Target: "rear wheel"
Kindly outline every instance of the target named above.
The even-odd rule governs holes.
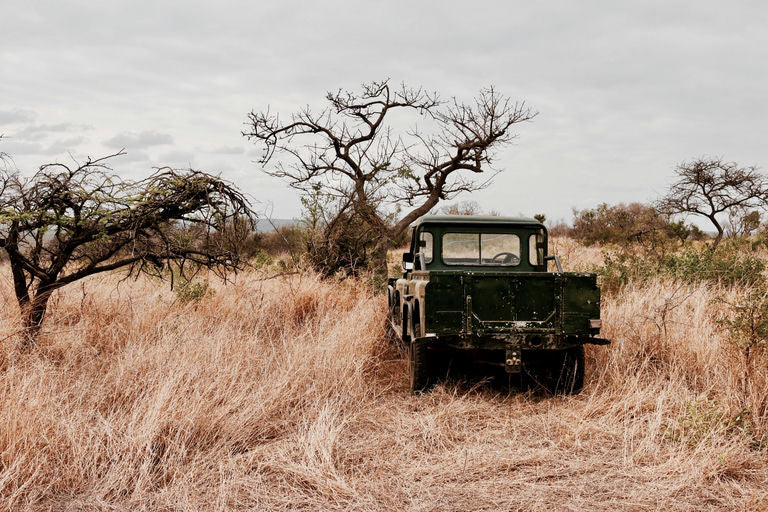
[[[421,342],[410,342],[408,346],[409,376],[410,388],[412,392],[417,394],[429,390],[435,383],[434,369],[432,363],[429,351],[426,344]]]
[[[584,378],[585,356],[584,345],[570,348],[565,350],[565,356],[563,364],[563,370],[561,374],[562,392],[565,394],[575,394],[580,392],[584,384]]]
[[[534,351],[524,354],[524,370],[532,387],[554,394],[574,394],[581,391],[584,381],[584,370],[585,358],[583,345],[561,350],[550,350]]]

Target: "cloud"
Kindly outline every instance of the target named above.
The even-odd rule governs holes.
[[[20,140],[15,140],[11,138],[5,138],[0,145],[0,149],[4,152],[12,156],[19,155],[34,155],[43,153],[44,151],[42,144],[35,142],[31,142]]]
[[[29,125],[14,133],[17,137],[29,140],[38,140],[55,133],[79,132],[92,129],[92,127],[87,125],[69,123],[66,122],[62,123],[51,124]]]
[[[68,138],[59,139],[50,144],[43,152],[45,154],[56,154],[74,151],[76,147],[83,143],[86,139],[82,136],[73,136]]]
[[[15,137],[9,137],[5,139],[0,144],[0,150],[10,155],[26,155],[43,156],[60,155],[75,152],[78,146],[86,140],[83,136],[74,136],[56,140],[49,144],[40,143],[40,141],[19,139]]]
[[[111,148],[118,149],[126,148],[131,149],[143,149],[159,145],[173,144],[174,140],[170,134],[161,133],[153,131],[143,131],[138,133],[132,132],[124,132],[104,141],[104,145]]]
[[[16,108],[18,109],[4,110],[0,110],[0,125],[32,122],[36,116],[36,112],[29,110]]]
[[[768,166],[768,148],[763,135],[767,109],[768,71],[756,64],[768,59],[768,31],[764,30],[765,7],[755,1],[735,9],[714,0],[698,2],[695,9],[661,0],[617,6],[604,2],[482,2],[467,12],[466,2],[405,2],[369,3],[351,10],[340,0],[317,3],[244,3],[236,9],[194,0],[181,11],[176,5],[138,0],[134,2],[50,2],[44,8],[32,1],[4,11],[4,45],[0,61],[9,72],[3,80],[3,103],[0,107],[1,150],[14,140],[21,152],[53,148],[57,139],[82,134],[63,122],[86,122],[97,127],[87,135],[91,142],[107,141],[108,148],[81,145],[77,150],[97,154],[126,147],[137,168],[151,164],[171,163],[153,157],[163,153],[189,163],[176,149],[195,148],[194,165],[210,170],[212,163],[228,164],[241,187],[274,200],[280,216],[292,216],[299,207],[296,193],[278,179],[270,189],[260,182],[263,146],[245,142],[240,134],[247,111],[269,107],[284,117],[306,105],[322,109],[324,92],[382,77],[439,90],[444,99],[468,100],[482,87],[493,83],[501,92],[526,101],[542,114],[532,123],[515,128],[521,138],[498,154],[497,168],[505,169],[491,188],[463,198],[479,201],[486,210],[545,212],[552,218],[569,217],[571,207],[592,207],[597,203],[651,199],[666,183],[673,164],[701,153],[715,153],[740,162]],[[41,152],[17,159],[24,169],[40,164]],[[392,24],[396,12],[409,13]],[[278,46],[263,43],[281,39]]]
[[[192,152],[181,150],[173,150],[160,156],[158,160],[160,165],[165,165],[173,167],[192,167],[195,160],[195,156]]]
[[[237,155],[242,154],[246,151],[243,147],[239,146],[221,146],[216,148],[209,151],[209,152],[214,154]]]
[[[124,155],[119,156],[116,161],[120,164],[140,162],[149,162],[150,158],[146,152],[142,151],[127,151]]]

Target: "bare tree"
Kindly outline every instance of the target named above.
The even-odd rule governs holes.
[[[129,274],[148,273],[159,275],[173,263],[182,276],[207,267],[222,276],[242,265],[239,257],[217,231],[234,223],[251,223],[252,213],[248,202],[234,187],[214,176],[198,171],[178,171],[163,167],[142,181],[126,181],[112,173],[106,162],[122,152],[71,166],[58,163],[43,165],[32,177],[24,178],[16,172],[0,171],[0,245],[8,254],[16,297],[21,310],[25,344],[32,342],[40,330],[48,302],[53,292],[66,285],[91,275],[127,267]]]
[[[495,150],[516,137],[511,131],[513,125],[533,118],[536,114],[523,103],[514,102],[491,88],[482,90],[472,104],[461,103],[454,99],[446,102],[421,88],[393,87],[386,80],[363,84],[359,92],[340,90],[327,94],[328,107],[316,112],[307,107],[293,114],[285,121],[268,110],[248,114],[248,129],[243,135],[266,146],[261,162],[266,165],[277,152],[284,158],[266,173],[288,180],[290,185],[307,193],[318,188],[335,197],[373,230],[378,240],[374,249],[375,268],[380,272],[386,272],[386,252],[414,220],[430,211],[439,201],[488,186],[494,175],[491,165]],[[396,135],[392,122],[397,112],[417,114],[431,129],[428,134],[415,127]],[[404,208],[405,212],[395,223],[387,223],[387,214],[395,208]],[[397,117],[398,126],[404,119]]]
[[[709,219],[718,231],[712,248],[715,249],[723,238],[724,228],[717,216],[734,208],[742,209],[751,208],[765,208],[768,197],[768,182],[756,167],[740,167],[734,162],[726,162],[720,159],[710,159],[702,158],[688,162],[684,162],[675,169],[678,179],[671,187],[667,194],[656,204],[659,210],[668,214],[691,214],[703,216]]]
[[[10,155],[4,151],[0,151],[0,168],[6,168],[10,160]],[[0,140],[1,140],[5,137],[4,134],[0,134]]]
[[[476,201],[463,201],[459,202],[446,204],[437,210],[439,213],[447,215],[479,215],[482,213],[482,209]]]
[[[727,221],[724,226],[724,232],[726,237],[732,237],[749,236],[759,229],[761,224],[762,218],[760,211],[751,209],[744,207],[735,207],[728,211]]]

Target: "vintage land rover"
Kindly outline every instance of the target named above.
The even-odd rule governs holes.
[[[532,219],[484,216],[424,216],[414,224],[410,250],[403,255],[403,277],[388,279],[389,325],[408,348],[411,390],[418,393],[427,390],[459,364],[466,367],[494,369],[518,384],[557,393],[576,393],[582,388],[584,379],[584,343],[607,345],[610,341],[600,337],[600,294],[595,274],[563,272],[558,257],[548,255],[548,234],[544,225]],[[555,263],[556,272],[548,272],[548,262]]]

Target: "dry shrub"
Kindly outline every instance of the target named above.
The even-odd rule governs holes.
[[[558,255],[562,262],[566,266],[565,270],[579,272],[595,272],[597,268],[603,264],[604,253],[601,247],[594,245],[586,247],[581,243],[575,239],[563,236],[564,237],[552,237],[549,241],[549,253]],[[551,271],[555,266],[550,262]]]
[[[579,396],[549,398],[471,383],[448,382],[425,396],[410,396],[403,353],[387,343],[383,327],[385,303],[362,282],[331,283],[309,273],[259,282],[257,273],[240,275],[227,286],[210,281],[215,293],[192,303],[180,303],[171,291],[147,280],[119,282],[117,277],[89,281],[58,295],[38,347],[30,353],[19,353],[13,333],[17,325],[6,268],[0,286],[6,301],[0,321],[0,426],[0,497],[7,509],[280,510],[624,510],[765,509],[767,502],[766,418],[753,415],[750,408],[768,390],[768,370],[759,370],[747,395],[741,394],[739,360],[716,321],[724,306],[712,297],[741,291],[659,281],[641,286],[629,285],[603,300],[604,333],[615,341],[610,347],[588,347],[587,387]],[[573,246],[565,266],[598,264],[599,252],[581,253]]]

